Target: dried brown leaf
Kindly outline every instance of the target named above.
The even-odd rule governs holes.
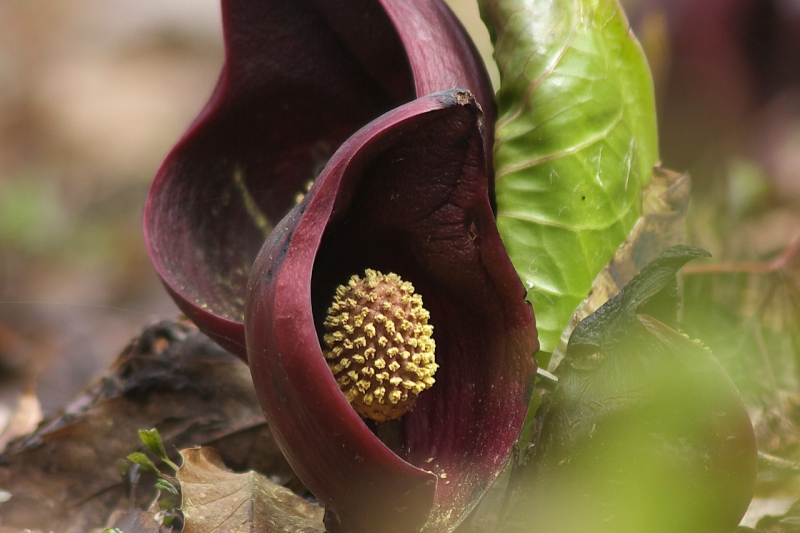
[[[239,468],[258,468],[283,483],[291,483],[296,479],[271,436],[258,403],[248,368],[237,359],[220,348],[192,326],[183,323],[164,321],[147,327],[120,356],[108,372],[57,414],[41,423],[36,431],[11,443],[0,454],[0,488],[8,492],[11,498],[0,505],[3,526],[37,529],[62,533],[84,533],[108,523],[109,516],[115,509],[150,504],[155,494],[151,484],[139,483],[133,492],[134,501],[130,502],[118,467],[130,465],[124,458],[134,451],[145,451],[137,432],[143,428],[158,427],[168,451],[190,446],[212,444],[224,451],[226,459]]]
[[[271,533],[324,533],[325,528],[322,522],[324,511],[320,506],[308,502],[287,489],[271,481],[257,472],[235,473],[227,470],[218,452],[212,448],[205,447],[182,450],[183,464],[176,476],[181,485],[182,497],[181,509],[185,522],[183,533],[241,533],[248,532]]]
[[[42,412],[41,405],[33,387],[31,385],[17,400],[17,404],[12,413],[8,422],[4,427],[0,427],[0,450],[4,449],[11,440],[15,439],[35,430],[38,424],[42,419]]]
[[[124,533],[169,533],[173,531],[172,528],[166,528],[161,526],[154,518],[153,513],[138,509],[116,510],[109,519],[109,521],[105,528],[111,529],[115,528],[120,530]]]

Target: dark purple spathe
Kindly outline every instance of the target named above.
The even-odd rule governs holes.
[[[497,232],[488,196],[488,174],[484,156],[481,112],[466,91],[451,91],[423,97],[383,115],[350,137],[333,156],[308,196],[282,220],[265,244],[253,268],[245,311],[245,331],[252,374],[268,423],[296,473],[329,510],[332,528],[349,533],[379,531],[384,532],[449,531],[464,519],[504,466],[525,418],[535,368],[531,357],[538,347],[533,313]],[[321,325],[336,286],[367,267],[394,273],[413,283],[431,314],[439,368],[434,386],[421,394],[414,409],[389,427],[395,442],[391,451],[346,402],[326,364],[320,344]]]
[[[245,287],[253,260],[270,230],[294,205],[296,195],[317,175],[333,152],[356,130],[384,112],[422,95],[459,86],[473,91],[484,110],[487,129],[484,145],[490,155],[494,117],[493,93],[481,59],[461,25],[441,0],[222,0],[226,60],[216,89],[202,113],[164,160],[151,187],[144,218],[145,241],[154,264],[167,289],[181,308],[200,328],[225,347],[245,358],[243,319]]]

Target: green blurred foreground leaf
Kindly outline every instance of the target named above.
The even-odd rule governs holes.
[[[692,334],[710,347],[731,376],[748,405],[758,438],[760,456],[759,475],[759,495],[763,504],[777,499],[796,498],[800,493],[800,389],[800,235],[779,254],[763,261],[727,262],[709,262],[693,265],[685,271],[683,316]],[[784,519],[764,519],[770,526],[757,528],[769,532],[795,531],[800,521],[800,504],[782,526],[777,523]],[[772,515],[779,517],[784,513],[769,509]],[[783,529],[795,520],[794,529]],[[757,507],[748,514],[756,517]]]
[[[481,12],[495,44],[495,55],[503,81],[498,95],[499,115],[495,150],[498,227],[513,262],[526,287],[536,313],[542,351],[552,353],[573,312],[588,293],[597,274],[622,243],[641,213],[641,188],[648,182],[658,158],[655,111],[651,76],[643,54],[616,0],[480,0]]]
[[[747,410],[730,378],[709,351],[671,327],[677,320],[678,296],[675,274],[689,259],[706,256],[705,251],[686,246],[675,246],[643,269],[620,293],[578,325],[570,340],[566,358],[558,370],[559,381],[554,391],[544,397],[539,416],[541,433],[521,471],[510,509],[512,531],[531,531],[530,523],[549,533],[588,531],[595,533],[673,533],[680,532],[731,533],[745,512],[754,490],[757,463],[755,439]]]

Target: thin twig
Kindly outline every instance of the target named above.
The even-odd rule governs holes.
[[[767,262],[729,262],[698,264],[690,264],[683,268],[682,272],[686,275],[735,273],[761,274],[778,272],[788,269],[800,256],[800,235],[798,235],[788,247],[778,256],[772,260]]]
[[[772,467],[783,470],[788,470],[798,472],[800,472],[800,464],[794,461],[759,451],[758,454],[758,459],[763,465]]]

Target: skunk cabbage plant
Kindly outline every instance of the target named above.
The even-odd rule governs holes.
[[[471,510],[505,465],[525,419],[535,368],[532,357],[538,346],[532,310],[496,229],[488,194],[489,186],[479,106],[467,91],[454,90],[426,96],[382,115],[349,138],[333,156],[308,194],[275,228],[259,254],[252,271],[245,310],[246,341],[253,380],[272,431],[299,477],[326,506],[326,526],[333,532],[450,532]]]
[[[526,416],[535,369],[532,357],[538,347],[534,315],[497,231],[491,206],[494,105],[491,87],[480,59],[461,26],[441,0],[222,0],[227,59],[217,87],[205,109],[165,159],[151,187],[144,218],[146,242],[157,271],[178,305],[204,332],[250,363],[256,390],[273,434],[302,481],[325,504],[327,529],[344,533],[451,531],[467,516],[507,462]]]
[[[163,162],[155,177],[145,210],[144,225],[148,251],[163,282],[183,312],[215,340],[244,359],[245,355],[243,324],[245,288],[253,260],[272,227],[293,207],[299,194],[313,181],[333,152],[356,130],[385,112],[419,96],[456,87],[469,89],[483,108],[486,133],[483,143],[489,154],[493,140],[494,104],[492,90],[481,59],[461,25],[441,0],[221,0],[226,54],[219,82],[208,104]]]

